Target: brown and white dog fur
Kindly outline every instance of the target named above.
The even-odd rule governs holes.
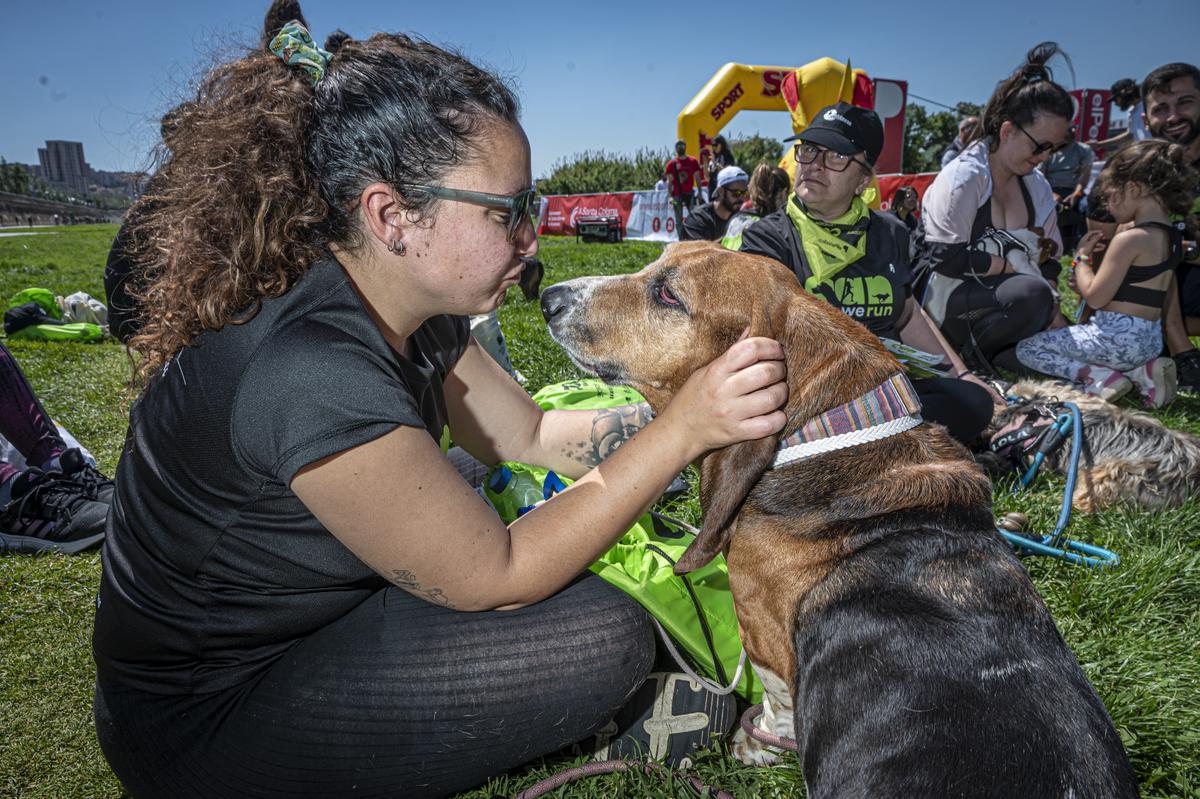
[[[632,385],[659,411],[693,372],[725,351],[745,329],[782,343],[788,372],[787,424],[778,436],[733,445],[701,460],[702,530],[675,569],[686,573],[725,551],[742,640],[767,692],[762,727],[797,741],[810,797],[907,796],[1136,797],[1134,776],[1107,713],[1061,637],[1024,569],[994,531],[990,481],[941,426],[925,424],[889,438],[769,469],[779,440],[816,415],[871,391],[900,368],[874,335],[836,309],[802,291],[792,273],[768,259],[728,251],[707,243],[671,245],[658,260],[633,275],[576,279],[550,287],[542,295],[542,309],[553,336],[578,366],[608,381]],[[743,736],[734,751],[744,761],[766,763],[772,756]]]

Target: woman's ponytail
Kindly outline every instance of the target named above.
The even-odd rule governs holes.
[[[1032,124],[1037,113],[1047,113],[1070,120],[1074,115],[1074,105],[1070,96],[1064,88],[1054,81],[1049,61],[1060,55],[1074,74],[1069,60],[1055,42],[1042,42],[1028,51],[1024,63],[1006,78],[998,83],[985,107],[973,138],[989,138],[993,150],[998,144],[1000,127],[1007,120],[1023,126]]]
[[[201,82],[196,97],[180,105],[172,116],[167,151],[160,170],[132,212],[133,255],[142,270],[130,291],[138,299],[143,328],[131,345],[142,357],[139,370],[143,377],[163,367],[177,351],[194,344],[200,333],[249,319],[263,300],[284,294],[332,244],[350,250],[361,244],[361,231],[355,216],[362,191],[374,181],[396,186],[412,220],[426,219],[436,202],[429,194],[405,192],[406,186],[439,184],[451,169],[478,155],[492,125],[517,124],[518,103],[507,83],[454,52],[402,34],[376,34],[364,42],[340,35],[322,50],[294,19],[284,22],[265,47],[211,71]],[[278,1],[272,8],[284,17],[300,9]],[[264,28],[281,18],[269,16]]]
[[[192,343],[202,330],[219,329],[265,298],[282,294],[322,251],[317,229],[329,211],[305,162],[307,135],[313,123],[313,89],[304,74],[265,50],[216,69],[204,79],[195,98],[179,106],[171,121],[169,150],[148,192],[135,204],[132,235],[135,261],[142,269],[130,292],[138,299],[144,327],[130,345],[142,356],[140,370],[145,375],[163,366],[175,352]]]

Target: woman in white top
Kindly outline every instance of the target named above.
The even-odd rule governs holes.
[[[1021,370],[1012,349],[1019,340],[1048,327],[1066,324],[1057,310],[1053,283],[1059,267],[1054,260],[1062,251],[1052,190],[1037,167],[1065,138],[1073,111],[1071,96],[1052,79],[1046,62],[1060,50],[1053,42],[1033,47],[1020,67],[997,85],[985,108],[977,139],[940,173],[924,195],[914,271],[923,306],[952,344],[975,366],[987,361],[1014,371]]]

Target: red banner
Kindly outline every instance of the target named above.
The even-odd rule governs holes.
[[[936,177],[938,173],[921,173],[917,174],[892,174],[882,175],[878,177],[881,199],[881,210],[885,211],[890,209],[893,196],[896,190],[902,186],[911,186],[916,189],[918,196],[922,201],[926,190]]]
[[[623,236],[625,234],[633,202],[633,192],[578,195],[554,195],[546,197],[545,208],[539,220],[538,235],[576,235],[575,223],[577,218],[586,218],[590,216],[618,216],[621,220]]]
[[[1076,112],[1073,122],[1078,128],[1077,141],[1082,142],[1103,140],[1108,137],[1111,106],[1111,94],[1108,90],[1092,89],[1077,89],[1069,92],[1076,104]],[[1097,151],[1097,158],[1103,158],[1103,151]]]
[[[884,125],[884,146],[876,163],[877,170],[883,172],[893,172],[901,169],[905,135],[905,121],[907,106],[907,81],[876,78],[873,83],[874,108]]]

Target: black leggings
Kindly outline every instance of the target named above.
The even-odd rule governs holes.
[[[98,738],[109,763],[132,797],[409,797],[440,796],[470,788],[501,772],[585,738],[605,724],[645,680],[655,656],[654,633],[647,614],[625,594],[588,574],[547,600],[519,610],[470,613],[443,609],[394,588],[382,590],[340,620],[297,644],[252,683],[222,693],[191,697],[159,696],[127,688],[100,676],[94,704]]]
[[[970,445],[982,432],[991,420],[993,413],[992,397],[982,386],[963,380],[948,378],[929,378],[911,380],[922,404],[922,417],[928,421],[944,425],[951,436],[965,445]]]
[[[1048,284],[1039,278],[1017,273],[976,278],[969,277],[951,293],[947,300],[943,332],[951,344],[972,364],[974,348],[990,362],[1012,371],[1021,369],[1013,351],[1018,342],[1046,328],[1054,314],[1054,296]]]

